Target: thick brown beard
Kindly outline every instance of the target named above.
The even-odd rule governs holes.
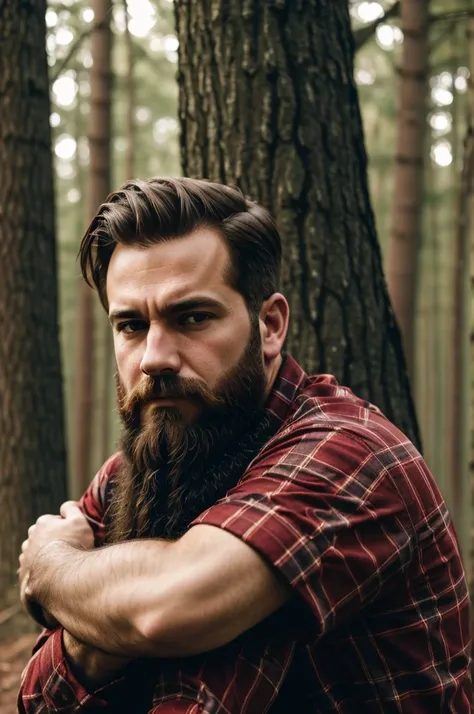
[[[238,480],[251,460],[269,437],[270,422],[263,409],[266,386],[258,322],[253,320],[250,339],[242,357],[220,380],[214,391],[201,382],[173,377],[156,378],[146,377],[134,392],[126,396],[121,385],[117,385],[119,409],[124,427],[121,443],[122,458],[119,472],[113,481],[107,517],[107,541],[111,543],[131,539],[149,537],[175,538],[182,534],[193,519],[223,496]],[[175,408],[153,407],[144,426],[140,422],[140,413],[143,406],[155,396],[189,396],[200,402],[203,410],[194,424],[186,424]]]

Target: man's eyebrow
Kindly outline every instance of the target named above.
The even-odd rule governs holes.
[[[117,309],[109,313],[109,321],[112,323],[118,319],[124,319],[128,318],[139,319],[143,319],[143,315],[137,310],[133,309]]]
[[[190,311],[196,309],[201,309],[205,308],[217,310],[227,310],[223,304],[219,300],[205,296],[195,296],[190,298],[166,304],[162,306],[161,312],[166,315]]]
[[[160,312],[166,316],[193,310],[198,309],[211,309],[223,311],[229,311],[219,300],[204,296],[197,296],[191,298],[163,305]],[[112,323],[119,319],[145,319],[142,313],[136,309],[115,309],[109,315],[109,321]]]

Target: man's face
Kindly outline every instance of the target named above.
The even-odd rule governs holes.
[[[146,248],[120,245],[114,250],[107,273],[107,293],[110,317],[113,328],[121,401],[128,411],[139,408],[142,427],[161,412],[171,413],[189,424],[199,419],[204,411],[219,409],[221,389],[226,388],[227,378],[234,378],[242,358],[246,357],[251,335],[250,317],[243,297],[229,285],[226,276],[229,260],[228,250],[222,238],[213,229],[200,229],[187,237],[156,244]],[[253,346],[259,341],[258,325],[254,325]],[[253,350],[253,359],[259,361],[263,371],[263,357]],[[263,375],[263,391],[267,386]]]

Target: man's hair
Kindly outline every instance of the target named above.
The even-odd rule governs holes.
[[[278,290],[281,255],[280,237],[274,221],[267,210],[246,198],[239,189],[201,179],[156,177],[146,180],[131,180],[109,195],[90,224],[82,240],[79,253],[82,274],[90,286],[96,288],[103,306],[108,309],[106,293],[106,277],[111,256],[117,244],[133,245],[147,247],[163,241],[184,237],[201,228],[212,228],[222,236],[229,250],[230,260],[227,278],[229,284],[243,296],[251,313],[258,311],[264,300]]]

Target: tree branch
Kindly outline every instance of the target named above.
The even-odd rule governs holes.
[[[400,13],[400,1],[397,0],[391,8],[381,17],[369,24],[358,29],[353,32],[356,52],[364,46],[374,35],[378,26],[393,17],[398,17]],[[474,17],[474,10],[465,9],[465,10],[450,11],[436,14],[430,15],[429,20],[430,25],[441,22],[454,22],[462,18],[470,17]]]
[[[430,24],[442,21],[456,21],[457,19],[474,16],[474,10],[466,9],[465,10],[449,11],[447,12],[430,15],[429,20]]]
[[[385,12],[383,16],[377,19],[371,23],[358,29],[353,32],[356,52],[362,48],[374,35],[378,26],[393,17],[399,16],[400,8],[400,0],[397,0],[390,9]]]
[[[102,29],[107,26],[109,19],[107,18],[102,21],[94,23],[83,32],[79,36],[71,46],[69,51],[59,64],[54,64],[55,70],[51,77],[51,83],[57,80],[60,75],[66,68],[72,58],[76,53],[85,39],[91,35],[94,31]]]

